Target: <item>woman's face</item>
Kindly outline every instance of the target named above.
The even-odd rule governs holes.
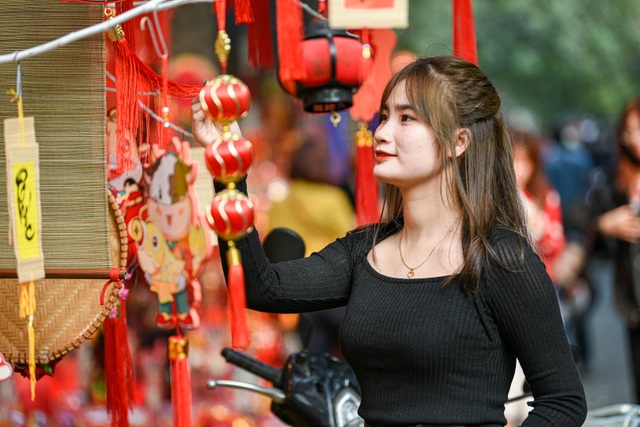
[[[629,149],[635,157],[636,159],[640,159],[640,114],[635,113],[631,113],[627,118],[622,134],[622,143],[629,148]]]
[[[392,91],[380,114],[380,123],[375,132],[374,137],[375,164],[373,171],[375,177],[382,181],[396,186],[401,189],[416,185],[437,182],[434,178],[440,176],[440,162],[438,158],[438,147],[434,133],[431,127],[418,118],[406,95],[405,81],[400,81]]]

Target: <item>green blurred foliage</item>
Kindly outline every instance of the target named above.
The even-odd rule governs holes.
[[[506,110],[529,110],[541,126],[548,126],[560,117],[572,114],[593,114],[607,120],[615,119],[628,99],[640,91],[640,0],[474,0],[473,5],[480,67],[490,76],[503,96]],[[452,53],[452,2],[447,0],[409,0],[410,25],[408,29],[398,30],[398,49],[406,49],[420,55],[448,54]]]

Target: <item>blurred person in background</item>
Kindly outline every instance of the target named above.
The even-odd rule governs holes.
[[[597,179],[589,194],[588,199],[593,215],[591,223],[596,236],[595,246],[604,247],[610,251],[613,259],[615,272],[614,285],[614,296],[617,309],[625,321],[627,326],[635,386],[636,402],[640,402],[640,223],[640,95],[628,102],[620,118],[617,130],[617,165],[608,171],[607,179]]]
[[[566,241],[563,227],[561,207],[559,194],[548,180],[542,167],[541,152],[541,141],[534,133],[515,127],[510,127],[509,134],[513,150],[514,167],[517,184],[522,194],[525,204],[532,238],[536,245],[540,256],[550,277],[555,281],[554,265],[561,256],[566,247]],[[508,420],[507,426],[517,426],[523,421],[531,408],[527,404],[527,400],[523,399],[507,405],[505,414]],[[509,395],[512,398],[522,395],[525,378],[522,369],[518,363]],[[567,316],[562,309],[566,328]]]
[[[590,361],[590,343],[585,321],[594,302],[594,286],[586,269],[591,252],[590,212],[586,199],[590,186],[590,178],[595,168],[592,152],[586,144],[587,139],[592,138],[591,126],[586,126],[589,121],[577,116],[559,121],[554,130],[553,143],[543,153],[544,171],[549,181],[559,194],[566,246],[562,253],[553,264],[554,276],[570,340],[577,352],[582,370],[588,373]]]

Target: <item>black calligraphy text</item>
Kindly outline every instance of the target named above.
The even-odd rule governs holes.
[[[35,231],[31,223],[29,223],[28,213],[32,206],[33,197],[31,192],[28,192],[27,187],[28,172],[25,168],[21,168],[18,172],[15,177],[16,190],[17,190],[18,211],[19,219],[25,230],[25,237],[29,242],[35,237]]]

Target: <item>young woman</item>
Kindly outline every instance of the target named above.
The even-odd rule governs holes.
[[[347,306],[340,334],[341,350],[358,377],[363,397],[359,412],[369,426],[505,426],[504,405],[518,357],[534,395],[533,409],[522,426],[581,426],[586,414],[585,397],[563,327],[554,288],[528,237],[525,215],[515,180],[510,143],[500,109],[500,99],[492,83],[474,64],[449,56],[419,58],[394,75],[382,95],[379,125],[375,133],[375,177],[385,185],[382,222],[357,229],[305,259],[271,265],[265,257],[256,232],[239,242],[245,266],[248,305],[253,309],[274,312],[300,312]],[[209,143],[217,135],[195,101],[193,107],[193,132],[201,143]]]

